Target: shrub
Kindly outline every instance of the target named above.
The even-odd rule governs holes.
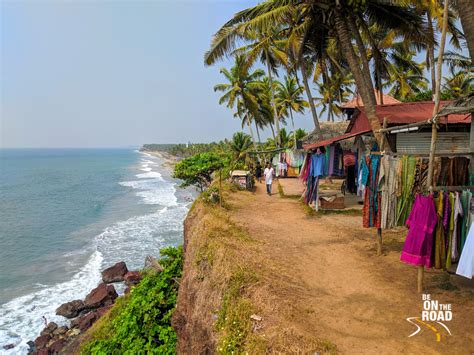
[[[170,247],[160,250],[161,258],[160,263],[163,267],[163,271],[158,273],[149,271],[145,275],[142,281],[132,289],[130,294],[124,297],[111,311],[111,318],[93,328],[93,333],[90,341],[82,346],[81,354],[144,353],[175,354],[177,336],[171,325],[171,319],[176,303],[178,287],[177,280],[181,277],[183,265],[183,254],[182,247],[175,248]]]

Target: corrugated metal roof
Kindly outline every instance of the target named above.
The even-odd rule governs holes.
[[[361,98],[359,94],[357,94],[353,99],[345,103],[340,106],[342,109],[350,109],[358,107],[363,107],[364,105]],[[401,103],[400,101],[387,94],[382,94],[384,104],[390,104]],[[381,105],[380,98],[380,93],[378,90],[374,89],[377,105]]]
[[[346,133],[342,135],[318,142],[316,143],[303,145],[304,150],[309,150],[328,145],[337,142],[341,140],[348,139],[361,134],[369,132],[370,130],[363,132],[358,132]]]
[[[409,154],[428,155],[430,150],[431,142],[431,132],[419,132],[415,133],[397,133],[396,144],[397,153],[404,154]],[[436,144],[436,153],[441,154],[465,154],[469,153],[470,133],[468,132],[438,132]]]

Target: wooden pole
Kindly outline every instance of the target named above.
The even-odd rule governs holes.
[[[417,291],[418,293],[422,293],[423,291],[423,285],[424,271],[424,267],[421,265],[417,267],[418,271],[417,280]]]
[[[449,0],[445,0],[444,5],[442,34],[441,37],[441,41],[439,49],[437,66],[435,94],[435,102],[432,116],[435,117],[439,111],[440,103],[440,90],[441,84],[442,64],[443,60],[447,29]],[[437,127],[436,120],[433,118],[432,127],[432,133],[430,149],[427,183],[428,190],[432,191],[433,183],[434,163],[434,159],[436,147],[437,135]],[[424,265],[418,266],[417,287],[417,291],[422,294],[423,290]]]
[[[377,228],[376,249],[377,247],[377,256],[381,256],[382,254],[382,248],[383,244],[382,235],[382,230],[381,228]],[[385,145],[387,142],[387,140],[386,139],[382,139],[382,141],[380,149],[381,152],[385,150]],[[386,129],[387,127],[387,119],[388,118],[384,117],[383,124],[383,129]],[[378,207],[381,208],[381,206]]]
[[[222,169],[219,169],[219,202],[221,208],[222,206]]]
[[[381,228],[377,228],[377,256],[383,255],[382,254],[382,230]]]

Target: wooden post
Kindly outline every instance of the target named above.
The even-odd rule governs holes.
[[[219,169],[219,202],[221,208],[222,206],[222,169],[223,168]]]
[[[439,111],[440,103],[440,92],[441,84],[442,64],[446,39],[448,16],[448,9],[449,1],[445,0],[444,5],[442,34],[441,37],[441,41],[438,54],[437,70],[435,92],[435,100],[433,112],[432,133],[430,149],[427,183],[428,191],[432,191],[433,184],[434,162],[434,157],[436,148],[437,132],[436,116]],[[417,290],[419,293],[423,292],[424,265],[418,265],[417,286]]]
[[[377,228],[377,256],[383,255],[382,254],[382,230],[381,228]]]
[[[424,270],[424,266],[420,265],[419,267],[418,265],[417,285],[417,289],[418,293],[422,293],[423,291],[423,286]]]

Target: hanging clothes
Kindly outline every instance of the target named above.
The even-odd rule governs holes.
[[[380,227],[381,213],[380,205],[381,203],[381,195],[378,182],[380,157],[379,155],[371,155],[366,157],[366,163],[364,168],[363,166],[363,171],[362,184],[365,185],[364,203],[363,210],[363,227]]]
[[[405,222],[411,210],[414,196],[413,191],[415,179],[416,159],[412,156],[402,156],[401,161],[399,180],[398,183],[400,187],[397,205],[397,225],[403,225]]]
[[[391,156],[384,156],[381,161],[380,165],[379,180],[379,186],[381,193],[381,228],[386,229],[393,228],[396,224],[397,200],[397,196],[396,194],[398,182],[397,167],[398,167],[399,159]]]
[[[463,212],[460,196],[459,192],[455,192],[455,199],[453,212],[454,226],[452,237],[451,257],[452,261],[457,261],[459,257],[459,250],[460,224],[459,222],[462,220]]]
[[[437,199],[435,199],[436,204],[437,222],[437,226],[435,235],[434,250],[433,256],[435,268],[439,269],[445,266],[446,259],[445,238],[445,230],[443,222],[444,212],[444,194],[440,193]]]
[[[461,229],[460,238],[460,244],[459,251],[462,252],[465,242],[467,234],[469,228],[470,214],[469,209],[470,211],[470,205],[472,197],[472,193],[468,190],[464,190],[461,194],[461,204],[463,212],[460,229]]]
[[[469,229],[469,233],[466,238],[466,242],[465,242],[463,251],[462,251],[456,272],[456,274],[463,276],[467,278],[471,279],[474,274],[474,230],[472,222]]]
[[[431,257],[433,242],[433,232],[437,222],[436,212],[433,198],[431,195],[427,197],[420,194],[417,194],[412,210],[405,224],[410,228],[404,245],[400,260],[413,265],[421,265],[431,268]]]

